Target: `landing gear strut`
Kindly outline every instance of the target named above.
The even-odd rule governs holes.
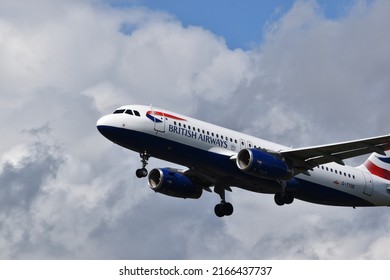
[[[215,192],[220,195],[221,199],[221,203],[217,204],[214,209],[215,214],[219,217],[228,216],[232,215],[233,211],[234,211],[233,206],[233,205],[225,200],[225,189],[231,190],[230,189],[229,187],[226,188],[225,186],[217,185],[219,186],[215,186],[214,191]]]
[[[146,167],[148,163],[149,157],[150,159],[150,154],[149,154],[145,151],[141,153],[140,152],[140,156],[142,164],[142,168],[136,170],[136,175],[138,178],[142,178],[147,176],[148,175],[148,171],[147,171]]]

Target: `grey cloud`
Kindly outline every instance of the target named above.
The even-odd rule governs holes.
[[[47,185],[50,181],[55,180],[58,171],[64,162],[61,151],[58,146],[44,142],[33,142],[26,145],[26,153],[16,162],[4,162],[1,167],[0,178],[0,228],[2,235],[0,239],[0,245],[1,251],[0,258],[19,258],[27,252],[31,254],[35,253],[38,258],[38,247],[32,239],[31,233],[35,227],[35,210],[40,207],[39,202],[40,198],[47,196]],[[48,229],[54,225],[45,224]]]
[[[63,161],[56,148],[43,143],[33,143],[27,147],[29,150],[29,154],[25,155],[18,163],[16,167],[13,163],[6,162],[2,167],[2,171],[0,174],[1,197],[0,206],[1,211],[6,213],[10,210],[21,208],[25,211],[29,211],[35,199],[43,189],[44,183],[49,179],[54,178]]]
[[[36,128],[24,129],[21,131],[24,133],[26,133],[30,135],[38,137],[43,134],[50,134],[51,130],[52,130],[50,126],[49,121],[41,126]]]

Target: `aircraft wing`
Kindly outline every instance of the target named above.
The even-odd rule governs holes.
[[[344,165],[343,160],[354,157],[374,152],[384,155],[384,151],[389,150],[390,148],[390,135],[386,135],[375,137],[326,145],[317,146],[287,150],[283,150],[279,152],[283,157],[292,161],[293,167],[298,169],[307,170],[319,165],[327,163],[334,162]]]

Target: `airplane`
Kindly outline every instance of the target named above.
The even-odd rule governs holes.
[[[275,203],[280,206],[291,203],[296,199],[308,202],[325,205],[354,207],[373,206],[390,206],[390,135],[381,136],[332,144],[300,148],[291,148],[163,109],[142,105],[127,105],[116,109],[113,113],[101,117],[97,122],[97,128],[101,134],[114,143],[125,148],[139,153],[142,167],[136,170],[136,176],[140,178],[147,177],[149,187],[156,192],[173,197],[199,199],[204,191],[214,192],[220,196],[221,202],[213,208],[217,217],[231,216],[233,212],[233,205],[226,201],[225,191],[232,192],[232,186],[258,193],[273,194]],[[166,167],[162,168],[155,168],[148,172],[146,167],[151,156],[186,167],[182,169]],[[343,160],[372,153],[363,165],[353,167],[345,164]]]

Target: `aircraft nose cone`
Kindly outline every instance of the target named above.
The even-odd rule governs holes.
[[[109,116],[105,115],[107,116],[104,116],[99,119],[98,120],[96,124],[96,125],[99,130],[99,127],[108,125]]]
[[[106,124],[105,125],[106,121],[105,123],[106,116],[103,116],[105,117],[101,117],[100,120],[99,118],[96,124],[96,126],[99,131],[100,133],[101,131],[101,130]]]
[[[112,119],[111,115],[107,115],[102,117],[97,121],[96,125],[99,132],[104,136],[108,138],[110,132],[109,132],[114,125],[113,121],[112,123]]]
[[[112,115],[107,115],[102,117],[97,121],[96,125],[99,132],[106,138],[115,143],[119,144],[123,142],[123,131],[122,133],[123,127],[123,123],[119,118],[118,120],[118,116],[111,114]]]
[[[107,128],[106,130],[107,127],[103,125],[99,124],[97,124],[97,128],[100,133],[105,136],[106,136],[106,132]]]

